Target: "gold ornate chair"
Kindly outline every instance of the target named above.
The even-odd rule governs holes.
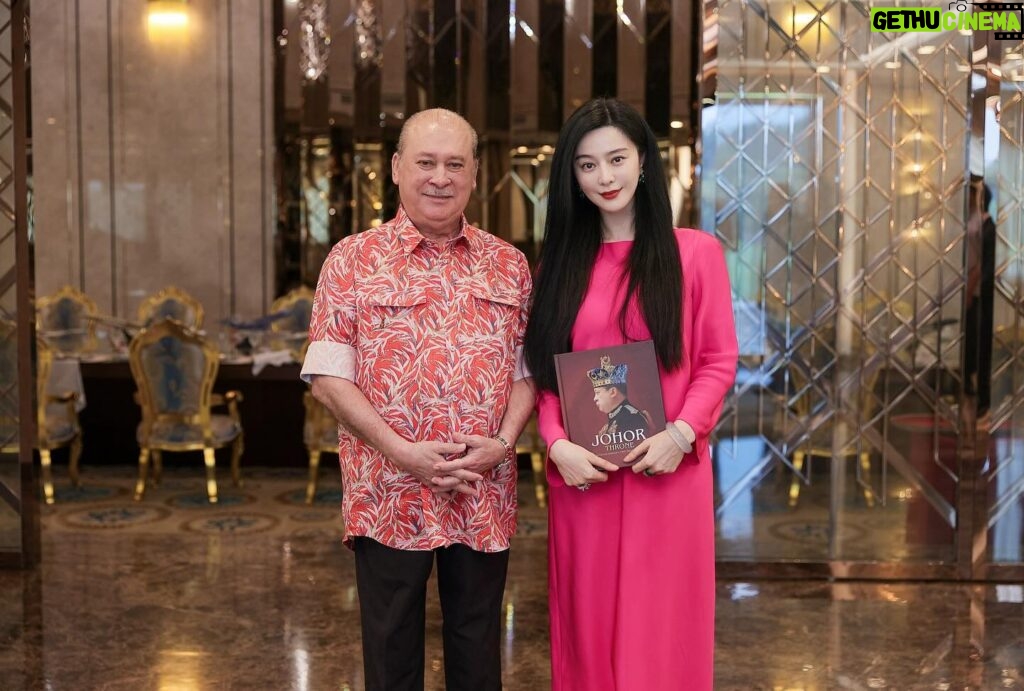
[[[538,506],[542,508],[546,507],[546,493],[547,489],[544,465],[546,447],[538,431],[536,413],[534,413],[528,421],[517,441],[515,449],[516,456],[529,453],[535,494]]]
[[[82,433],[76,405],[80,395],[74,391],[52,393],[50,386],[54,357],[54,353],[42,339],[37,339],[37,438],[36,445],[39,451],[44,496],[46,504],[54,504],[54,496],[51,463],[51,451],[69,446],[69,474],[72,484],[76,487],[80,486],[78,466],[82,450]]]
[[[271,333],[270,344],[273,349],[291,351],[296,361],[301,361],[308,333],[314,297],[314,292],[306,286],[299,286],[272,302],[270,313],[276,317],[270,324]]]
[[[147,297],[139,306],[137,313],[137,321],[143,325],[147,326],[161,319],[173,319],[192,329],[201,329],[203,321],[204,313],[202,304],[196,299],[183,290],[174,286],[166,286],[158,292]]]
[[[79,394],[73,391],[56,394],[49,392],[54,353],[40,337],[37,341],[36,402],[36,414],[37,432],[34,446],[39,452],[44,499],[47,504],[54,504],[54,493],[52,477],[51,451],[69,446],[69,474],[73,485],[79,486],[78,465],[82,449],[82,434],[76,407]],[[3,319],[0,323],[0,381],[8,384],[14,381],[17,365],[16,324]],[[19,446],[17,419],[17,410],[7,408],[9,404],[17,405],[16,394],[14,398],[3,396],[4,409],[0,413],[0,437],[3,441],[2,452],[7,453],[17,453]]]
[[[832,442],[833,426],[837,423],[834,417],[827,423],[821,425],[810,431],[808,438],[792,452],[793,464],[793,473],[788,494],[788,503],[790,507],[796,507],[799,501],[801,486],[804,482],[802,473],[809,458],[834,458],[834,449]],[[844,443],[840,453],[844,456],[857,455],[861,476],[868,477],[871,467],[869,451],[858,451],[855,437],[851,434]],[[808,388],[804,394],[798,397],[792,404],[793,411],[799,419],[810,421],[815,414],[815,397]],[[878,377],[875,373],[864,384],[866,395],[859,395],[857,400],[864,401],[870,398]],[[866,507],[873,507],[875,502],[874,492],[865,484],[862,489]],[[801,374],[792,376],[800,388],[806,388],[808,383]],[[869,417],[870,410],[862,408],[863,417]]]
[[[78,355],[92,351],[96,348],[95,323],[92,317],[98,313],[95,302],[84,293],[67,284],[53,294],[39,298],[36,305],[37,333],[57,355]]]
[[[306,391],[303,397],[305,416],[303,434],[304,440],[309,456],[309,476],[306,495],[306,504],[312,504],[315,497],[317,487],[319,463],[321,454],[326,453],[338,454],[338,423],[328,409],[314,397],[310,391]]]
[[[812,426],[806,439],[792,451],[793,471],[788,494],[789,507],[797,506],[804,478],[803,469],[810,458],[831,458],[835,457],[834,434],[836,424],[847,424],[846,437],[840,441],[840,457],[856,456],[859,464],[858,477],[865,504],[869,509],[875,505],[876,497],[868,480],[871,470],[871,453],[859,444],[857,430],[834,414],[816,425],[813,419],[836,397],[831,392],[833,375],[813,383],[799,367],[790,367],[790,373],[798,394],[791,402],[791,409],[797,418],[805,421]],[[898,322],[909,323],[913,320],[913,310],[907,303],[900,301],[889,302],[877,299],[857,303],[854,308],[860,323],[853,326],[851,350],[862,361],[877,352],[877,343],[889,343],[889,328]],[[820,338],[807,340],[803,360],[817,372],[839,365],[835,328],[822,329]],[[883,368],[876,368],[860,375],[857,381],[855,399],[844,404],[856,406],[858,420],[872,420],[877,411],[878,401],[875,390]],[[893,353],[895,358],[907,367],[911,366],[911,349]],[[872,335],[867,340],[861,336],[865,329]]]
[[[165,318],[143,330],[132,341],[129,348],[129,364],[138,390],[136,397],[142,409],[142,421],[136,434],[140,448],[138,479],[134,498],[139,501],[145,492],[150,454],[154,460],[153,481],[159,482],[162,463],[161,451],[202,451],[204,455],[209,503],[216,503],[218,499],[215,471],[215,450],[230,445],[232,478],[236,486],[240,485],[240,459],[243,452],[243,431],[238,409],[241,394],[232,390],[222,396],[212,392],[219,365],[219,353],[213,345],[179,322]],[[228,415],[211,413],[211,407],[227,404]]]

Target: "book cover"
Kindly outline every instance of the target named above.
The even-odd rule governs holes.
[[[555,364],[564,426],[570,440],[597,455],[620,466],[625,466],[624,457],[644,439],[665,429],[664,408],[657,362],[653,341],[648,340],[603,348],[555,355]]]

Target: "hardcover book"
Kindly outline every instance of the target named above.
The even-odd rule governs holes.
[[[644,439],[665,429],[664,408],[657,362],[653,341],[648,340],[596,349],[555,355],[555,363],[564,427],[570,440],[597,455],[620,466],[625,466],[624,457]]]

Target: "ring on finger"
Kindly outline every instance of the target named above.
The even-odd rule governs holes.
[[[577,485],[576,487],[580,492],[586,491],[590,489],[590,484],[588,483],[582,483],[584,484]]]
[[[645,476],[649,477],[653,477],[656,473],[650,468],[646,468],[643,472]]]

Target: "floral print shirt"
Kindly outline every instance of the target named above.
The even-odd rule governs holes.
[[[495,435],[506,409],[513,381],[522,377],[521,349],[531,287],[530,272],[524,255],[506,242],[463,221],[456,238],[442,244],[424,238],[401,208],[395,218],[377,228],[342,239],[331,251],[320,274],[309,331],[310,343],[301,374],[306,381],[317,375],[341,377],[354,382],[385,421],[400,435],[409,441],[451,441],[454,432],[487,436]],[[460,494],[438,495],[390,462],[383,454],[339,427],[346,543],[361,535],[400,550],[427,550],[459,543],[481,552],[506,550],[516,525],[516,464],[503,461],[485,475],[476,497]]]

